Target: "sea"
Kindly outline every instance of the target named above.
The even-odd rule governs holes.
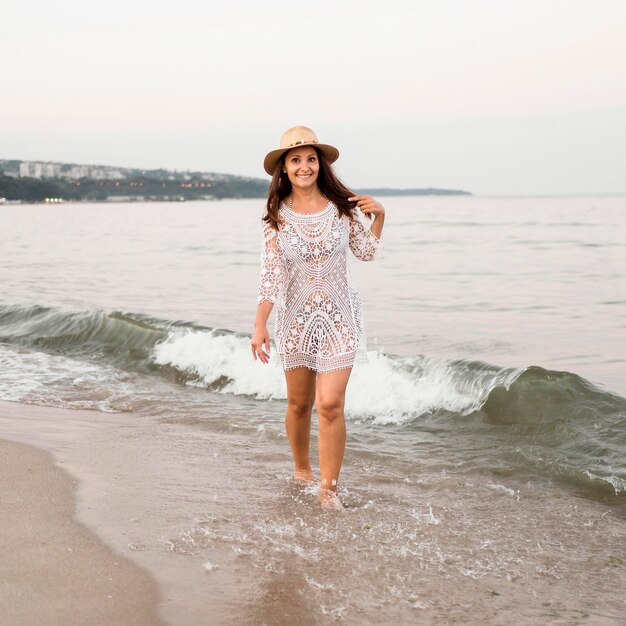
[[[268,365],[253,360],[250,345],[260,270],[262,200],[241,199],[172,203],[0,205],[0,436],[46,446],[78,481],[77,517],[121,553],[148,569],[161,585],[163,616],[173,624],[624,624],[626,603],[626,196],[540,197],[424,196],[379,198],[386,208],[382,258],[372,263],[351,258],[350,271],[363,303],[369,362],[354,367],[346,396],[347,448],[339,485],[344,511],[321,510],[314,488],[294,485],[289,445],[284,430],[286,383],[274,351]]]

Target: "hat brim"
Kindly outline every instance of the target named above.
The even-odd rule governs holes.
[[[312,142],[306,142],[295,146],[273,150],[267,154],[264,160],[264,170],[271,176],[273,175],[277,165],[284,154],[293,149],[308,146],[312,146],[319,149],[324,155],[329,163],[335,162],[339,156],[339,151],[334,146]]]

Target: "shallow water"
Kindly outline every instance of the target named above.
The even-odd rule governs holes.
[[[0,207],[0,399],[65,408],[74,411],[33,410],[0,420],[0,434],[51,446],[84,482],[82,517],[111,542],[153,571],[167,591],[166,614],[174,623],[204,623],[211,610],[220,623],[378,623],[382,621],[448,623],[618,623],[624,608],[626,509],[626,336],[624,332],[625,198],[388,198],[384,259],[374,264],[353,263],[353,275],[363,299],[371,362],[353,370],[347,401],[349,441],[341,488],[346,511],[339,516],[319,511],[315,494],[291,484],[289,447],[282,426],[285,392],[281,370],[253,362],[248,349],[260,257],[259,202]]]

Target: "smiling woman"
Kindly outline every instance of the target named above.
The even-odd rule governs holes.
[[[314,482],[309,456],[311,415],[314,402],[319,419],[320,495],[324,507],[341,508],[337,493],[337,484],[344,454],[346,437],[344,411],[346,386],[354,363],[366,360],[364,327],[359,296],[351,284],[347,263],[348,247],[359,260],[373,261],[380,247],[384,213],[382,205],[369,196],[355,196],[334,174],[331,165],[340,155],[335,147],[320,143],[311,129],[299,125],[283,133],[279,149],[269,152],[264,161],[265,170],[273,176],[264,217],[264,238],[265,246],[252,346],[253,357],[266,364],[269,359],[270,343],[267,322],[273,306],[277,304],[276,341],[287,384],[288,405],[285,421],[295,463],[295,478],[306,483]],[[364,215],[375,218],[370,228],[366,227]]]

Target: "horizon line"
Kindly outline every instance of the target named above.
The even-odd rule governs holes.
[[[380,190],[387,189],[395,191],[410,190],[424,190],[428,189],[462,191],[461,195],[470,195],[474,197],[513,198],[568,197],[619,197],[626,196],[626,191],[596,192],[549,192],[529,193],[523,192],[485,193],[466,191],[458,188],[438,187],[430,185],[425,187],[401,187],[379,186],[371,185],[353,185],[353,189],[376,189]],[[0,161],[9,161],[32,162],[95,166],[147,171],[152,170],[162,170],[176,172],[198,172],[210,174],[219,174],[241,178],[256,179],[260,181],[266,181],[266,179],[257,176],[205,170],[168,168],[163,166],[147,168],[134,166],[110,165],[99,163],[80,163],[68,161],[55,160],[7,158],[0,158]]]

